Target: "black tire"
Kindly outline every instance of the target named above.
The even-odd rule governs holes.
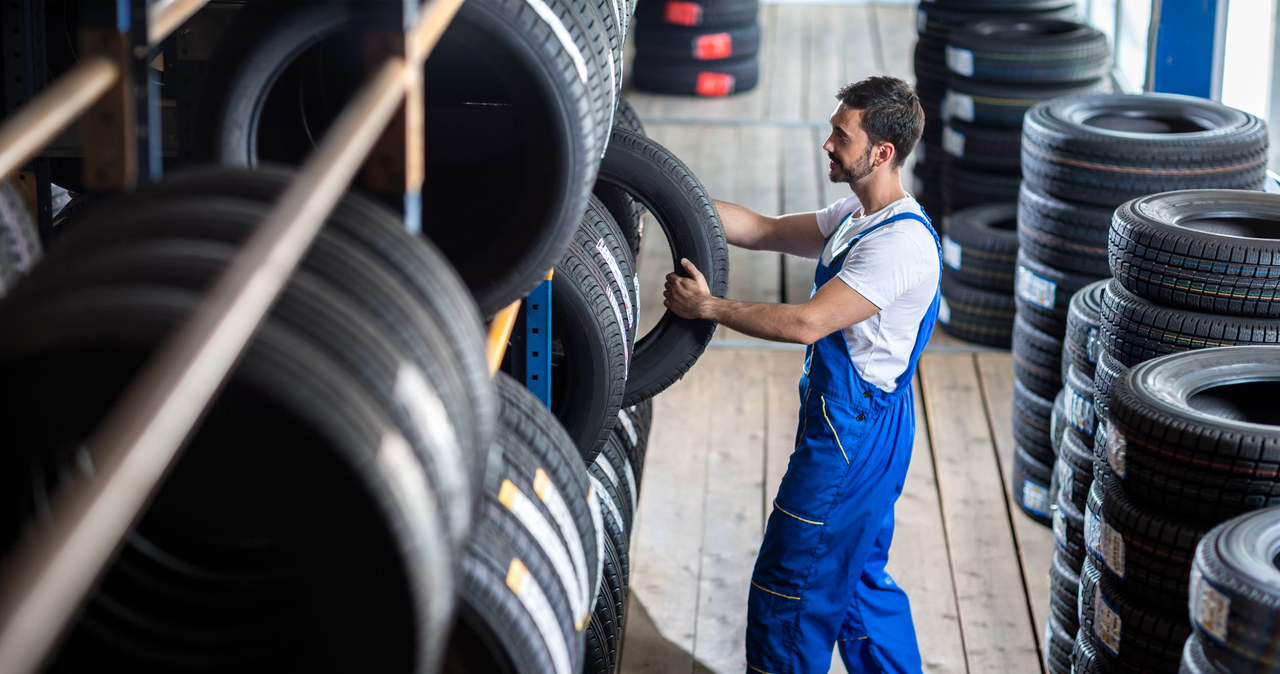
[[[1052,529],[1054,533],[1055,551],[1060,552],[1068,558],[1075,567],[1082,565],[1088,553],[1086,547],[1085,532],[1087,515],[1072,501],[1066,490],[1059,490],[1053,503],[1052,518]]]
[[[637,21],[649,23],[688,27],[703,26],[737,26],[757,21],[759,5],[758,0],[700,0],[696,1],[674,0],[647,0],[636,5],[635,14]]]
[[[582,457],[588,461],[593,460],[609,435],[627,384],[630,351],[632,306],[628,281],[635,278],[629,266],[625,274],[613,274],[611,270],[620,268],[617,258],[623,255],[622,266],[628,266],[619,234],[602,219],[603,207],[587,209],[567,251],[556,264],[554,278],[551,284],[550,408],[566,429]]]
[[[603,659],[614,667],[609,672],[617,671],[619,650],[625,625],[625,604],[629,592],[624,580],[626,572],[625,557],[621,556],[612,538],[606,536],[603,551],[603,568],[601,585],[596,599],[592,622],[600,621],[601,625]]]
[[[1055,464],[1055,480],[1059,490],[1066,495],[1076,508],[1083,512],[1087,506],[1088,494],[1094,480],[1094,461],[1093,438],[1087,437],[1070,428],[1063,435],[1062,441],[1059,446],[1058,458]]]
[[[603,533],[599,523],[601,514],[589,480],[581,467],[582,461],[566,432],[540,400],[513,378],[501,372],[495,376],[495,385],[500,401],[500,424],[513,430],[530,448],[536,464],[523,464],[524,453],[507,457],[507,463],[534,486],[536,494],[551,514],[574,559],[578,557],[574,541],[578,542],[588,574],[586,586],[590,590],[599,586],[604,553],[601,541]]]
[[[652,400],[646,400],[633,406],[619,410],[615,431],[623,448],[627,455],[628,461],[634,471],[638,497],[647,449],[649,432],[651,428],[653,407]]]
[[[657,59],[691,61],[710,64],[723,60],[755,57],[761,48],[761,32],[759,24],[752,23],[736,26],[713,26],[688,28],[677,26],[655,25],[642,22],[637,24],[634,38],[636,59]]]
[[[1141,363],[1117,380],[1111,392],[1107,449],[1109,461],[1132,498],[1198,522],[1219,521],[1248,510],[1280,504],[1280,424],[1274,403],[1280,380],[1280,347],[1239,347],[1230,349],[1208,349],[1182,353]]]
[[[947,164],[942,177],[944,202],[949,213],[973,206],[997,203],[1009,203],[1017,200],[1021,177],[1015,172],[1007,173],[979,170],[972,167],[964,167]]]
[[[1057,84],[1045,83],[1021,83],[1011,84],[984,82],[962,77],[952,77],[948,81],[943,107],[945,119],[966,121],[989,126],[1021,129],[1026,111],[1038,103],[1063,96],[1112,92],[1112,86],[1109,77],[1100,77],[1082,82]]]
[[[1053,402],[1031,391],[1019,380],[1015,379],[1012,400],[1012,427],[1015,443],[1041,464],[1052,465],[1054,458],[1051,438],[1052,410]],[[1047,476],[1043,484],[1050,485]]]
[[[954,275],[956,280],[971,286],[1012,294],[1016,264],[1017,240],[1016,206],[1011,203],[975,207],[954,212],[946,217],[946,233],[942,239],[943,259],[946,266]]]
[[[641,247],[642,225],[641,219],[644,214],[644,208],[622,190],[597,181],[593,193],[610,213],[626,241],[631,252],[634,266],[638,266]],[[615,125],[639,135],[645,135],[643,124],[633,107],[624,99],[620,97],[615,115]]]
[[[1094,436],[1096,428],[1096,417],[1094,407],[1094,396],[1093,381],[1091,377],[1087,377],[1075,368],[1069,366],[1066,378],[1064,380],[1064,389],[1067,393],[1064,403],[1064,420],[1084,437],[1091,440]]]
[[[153,603],[140,594],[113,591],[129,580],[108,574],[84,614],[87,618],[63,644],[59,657],[97,669],[128,671],[214,664],[238,670],[361,668],[432,671],[438,663],[453,599],[447,530],[429,507],[434,500],[428,485],[413,478],[425,470],[378,406],[323,354],[279,324],[266,321],[160,489],[135,533],[190,563],[187,569],[212,569],[235,583],[261,587],[284,603],[263,602],[258,594],[231,593],[225,583],[191,578]],[[194,310],[199,296],[183,290],[134,286],[129,289],[85,290],[42,303],[35,313],[6,304],[0,339],[6,396],[3,411],[14,445],[4,458],[6,514],[0,545],[9,550],[35,497],[59,475],[80,472],[67,463],[159,341]],[[149,629],[109,619],[89,623],[104,616],[95,597],[150,621]],[[334,577],[360,579],[358,583],[334,584]],[[392,461],[400,472],[393,475],[381,462]],[[42,401],[56,394],[57,407]]]
[[[672,255],[672,268],[680,269],[679,259],[688,258],[705,277],[712,294],[723,297],[728,280],[728,252],[718,214],[701,184],[682,162],[659,144],[625,130],[616,128],[600,168],[600,181],[624,190],[652,213],[666,236]],[[708,321],[680,319],[668,310],[650,331],[641,337],[637,337],[623,404],[629,407],[664,390],[681,377],[696,361],[712,337],[716,326]]]
[[[1067,367],[1073,367],[1091,381],[1094,376],[1099,355],[1102,350],[1100,325],[1101,300],[1108,281],[1100,280],[1083,287],[1074,293],[1069,304],[1064,344],[1064,374]]]
[[[1017,274],[1015,282],[1015,301],[1019,315],[1032,325],[1060,339],[1065,337],[1067,316],[1071,299],[1078,290],[1100,279],[1094,276],[1068,271],[1051,266],[1020,249],[1017,256]]]
[[[638,90],[657,93],[715,98],[729,96],[751,90],[759,83],[759,61],[756,55],[741,58],[707,62],[689,62],[682,60],[651,57],[638,57],[633,60],[631,80],[633,86]]]
[[[592,470],[599,469],[595,476],[612,491],[612,497],[621,519],[621,532],[629,542],[638,500],[633,472],[617,437],[611,434],[603,449],[592,463]]]
[[[1280,343],[1280,319],[1235,317],[1165,307],[1128,292],[1114,278],[1108,285],[1103,297],[1101,323],[1104,346],[1117,361],[1128,367],[1156,357],[1189,350],[1227,346]]]
[[[1178,672],[1180,674],[1231,674],[1231,671],[1209,660],[1205,653],[1204,641],[1198,634],[1194,634],[1186,641]]]
[[[1013,500],[1020,510],[1034,521],[1046,527],[1053,527],[1053,514],[1049,497],[1052,474],[1052,466],[1034,458],[1020,446],[1015,449],[1012,471],[1011,488]]]
[[[1044,658],[1047,671],[1051,674],[1071,674],[1071,655],[1075,639],[1075,631],[1064,625],[1055,615],[1050,615],[1044,633]]]
[[[1107,238],[1114,209],[1059,199],[1038,189],[1025,180],[1020,189],[1018,200],[1018,245],[1026,254],[1056,268],[1077,272],[1097,278],[1109,276],[1111,272],[1107,260]]]
[[[1077,634],[1072,653],[1072,663],[1071,674],[1109,674],[1111,671],[1101,659],[1097,657],[1096,650],[1091,640],[1083,628]]]
[[[1128,368],[1111,356],[1105,348],[1100,350],[1094,378],[1094,410],[1096,423],[1095,428],[1095,438],[1104,439],[1106,434],[1104,428],[1110,418],[1110,394],[1115,382]]]
[[[1068,199],[1112,207],[1136,197],[1171,190],[1208,188],[1259,189],[1265,180],[1267,136],[1264,122],[1257,117],[1208,100],[1172,94],[1114,95],[1068,96],[1038,104],[1027,112],[1023,128],[1022,161],[1024,179],[1041,190]]]
[[[1012,295],[970,286],[957,279],[955,273],[949,268],[943,268],[940,285],[942,301],[939,312],[939,322],[947,333],[961,340],[1006,349],[1011,346],[1015,309]]]
[[[966,170],[973,169],[997,173],[1018,171],[1020,167],[1019,147],[1021,140],[1021,130],[987,126],[958,120],[947,120],[943,132],[942,145],[954,170]]]
[[[1090,81],[1105,75],[1110,65],[1110,54],[1105,34],[1089,25],[1073,21],[1015,16],[988,19],[968,23],[949,35],[946,58],[949,70],[957,75],[983,81],[1037,84]]]
[[[625,603],[629,585],[629,540],[622,527],[621,511],[618,506],[618,500],[610,485],[602,479],[603,475],[594,463],[586,469],[596,497],[600,502],[604,535],[604,549],[607,553],[602,556],[602,580],[601,589],[608,589],[610,593],[608,600],[613,603],[615,615],[624,615]],[[615,584],[608,578],[615,575],[619,581]]]
[[[11,178],[0,181],[0,297],[4,296],[12,286],[36,264],[42,254],[42,247],[33,216]]]
[[[917,7],[917,34],[921,36],[932,36],[945,39],[956,29],[971,21],[997,16],[1015,15],[1025,17],[1054,18],[1070,18],[1076,15],[1075,3],[1069,0],[922,0]]]
[[[1116,209],[1109,239],[1110,269],[1116,279],[1132,292],[1163,305],[1216,314],[1280,318],[1280,239],[1280,219],[1275,214],[1280,207],[1280,195],[1230,190],[1193,190],[1150,195],[1129,201]]]
[[[1104,661],[1109,669],[1139,672],[1143,671],[1162,672],[1176,671],[1186,639],[1191,635],[1191,627],[1184,612],[1167,613],[1136,601],[1127,595],[1110,572],[1101,568],[1090,558],[1081,569],[1080,582],[1081,631],[1087,634],[1096,650],[1096,657]]]
[[[1093,546],[1099,562],[1103,564],[1117,577],[1127,594],[1149,605],[1159,607],[1172,613],[1185,609],[1188,595],[1188,586],[1196,545],[1210,528],[1149,507],[1129,497],[1118,480],[1110,478],[1102,480],[1102,508]]]
[[[424,124],[427,145],[423,207],[424,233],[444,251],[471,289],[484,316],[491,315],[535,288],[562,252],[586,203],[604,140],[596,111],[609,100],[599,76],[586,68],[593,51],[577,23],[513,0],[481,0],[461,8],[425,65],[424,77],[432,83]],[[232,164],[253,166],[272,161],[295,163],[309,152],[317,134],[331,121],[312,104],[303,120],[294,93],[304,67],[313,66],[328,47],[338,51],[325,63],[359,70],[340,54],[351,53],[348,4],[257,3],[244,13],[212,65],[197,121],[198,137],[210,137],[215,144],[196,156]],[[499,163],[507,170],[504,216],[488,219],[482,228],[456,226],[474,217],[474,205],[492,197],[492,165]],[[363,73],[326,73],[316,87],[333,89],[325,98],[344,101]],[[566,30],[578,39],[566,43],[555,36]],[[466,106],[477,99],[504,105]],[[556,2],[563,16],[573,10]]]
[[[1280,630],[1280,569],[1276,561],[1276,552],[1280,547],[1280,508],[1267,508],[1233,518],[1214,527],[1200,542],[1196,549],[1191,582],[1189,608],[1193,625],[1209,660],[1230,671],[1275,671],[1280,665],[1280,655],[1275,636]]]
[[[1052,399],[1063,386],[1060,367],[1062,343],[1061,339],[1032,326],[1019,315],[1015,319],[1013,332],[1012,361],[1015,375],[1029,390],[1046,399]]]
[[[1070,558],[1061,550],[1055,548],[1049,570],[1050,608],[1052,617],[1058,621],[1073,636],[1079,627],[1078,616],[1079,564]]]

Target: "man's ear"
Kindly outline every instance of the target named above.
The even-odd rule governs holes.
[[[896,148],[892,143],[886,142],[881,142],[876,149],[876,160],[878,164],[886,164],[890,163],[896,153]]]

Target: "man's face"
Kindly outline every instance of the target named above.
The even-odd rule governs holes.
[[[866,179],[873,172],[872,154],[874,149],[861,125],[862,111],[840,104],[830,117],[832,132],[822,147],[829,157],[829,179],[836,183],[849,183],[851,186]]]

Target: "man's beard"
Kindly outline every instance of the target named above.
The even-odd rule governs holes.
[[[840,164],[829,172],[829,180],[834,183],[847,183],[851,185],[860,182],[870,175],[873,169],[871,159],[872,149],[869,145],[863,155],[856,161],[852,167]],[[834,157],[829,155],[829,159],[835,161]]]

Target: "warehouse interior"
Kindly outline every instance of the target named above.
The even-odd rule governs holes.
[[[886,570],[909,597],[922,672],[1280,672],[1280,397],[1280,4],[1271,0],[616,0],[6,0],[0,3],[5,108],[0,124],[0,448],[0,522],[0,671],[372,671],[624,674],[762,671],[746,633],[757,557],[795,448],[807,345],[771,341],[666,309],[667,278],[686,257],[704,273],[712,294],[742,302],[802,306],[814,292],[815,259],[730,245],[715,201],[767,214],[809,213],[850,195],[850,184],[828,180],[827,147],[841,86],[880,74],[910,82],[924,110],[924,135],[901,169],[902,185],[930,219],[939,243],[938,319],[910,383],[915,431]],[[827,672],[850,672],[836,643]]]

